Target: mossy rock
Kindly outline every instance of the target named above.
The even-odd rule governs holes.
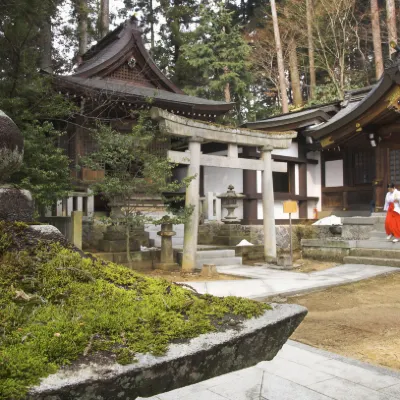
[[[34,211],[34,207],[32,197],[29,191],[25,190],[21,190],[16,188],[12,188],[0,187],[0,220],[7,221],[12,221],[31,222],[33,219]]]
[[[16,125],[5,113],[0,110],[0,183],[4,182],[8,179],[10,175],[16,171],[18,171],[22,164],[23,156],[23,138],[20,131]]]
[[[0,310],[4,311],[0,323],[0,399],[23,399],[30,387],[39,383],[40,379],[71,363],[89,360],[98,355],[107,355],[122,364],[133,363],[139,354],[163,355],[171,343],[192,338],[204,333],[232,329],[231,322],[233,318],[239,328],[242,320],[262,315],[270,307],[265,304],[234,297],[219,298],[208,295],[201,295],[165,280],[147,277],[125,267],[88,257],[61,244],[34,238],[35,230],[25,224],[0,222]]]

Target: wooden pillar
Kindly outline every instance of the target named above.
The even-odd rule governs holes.
[[[258,216],[258,210],[257,212],[258,204],[258,200],[254,196],[257,192],[257,171],[249,170],[243,170],[243,194],[247,196],[243,200],[243,224],[250,225],[257,224]]]
[[[257,224],[258,220],[258,201],[255,195],[257,192],[257,171],[251,170],[243,170],[243,194],[246,196],[243,200],[243,225],[250,225]],[[258,158],[254,156],[255,152],[255,148],[243,147],[243,157],[254,159]]]
[[[299,195],[302,196],[307,197],[307,163],[300,163],[299,166]],[[298,145],[298,154],[299,158],[307,159],[307,152],[305,140],[304,136],[299,136]],[[307,200],[299,201],[299,218],[308,218],[308,207]]]
[[[384,201],[386,193],[386,188],[389,181],[389,175],[388,148],[378,145],[375,149],[375,179],[373,187],[374,192],[373,194],[373,198],[375,202],[375,211],[382,211],[384,206]]]

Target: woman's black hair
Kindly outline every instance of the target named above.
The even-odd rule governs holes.
[[[395,188],[395,184],[394,183],[390,183],[392,184],[388,185],[388,188],[390,188],[394,189]]]

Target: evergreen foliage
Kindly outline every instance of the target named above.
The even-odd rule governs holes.
[[[233,24],[233,12],[228,12],[223,3],[219,2],[211,2],[206,6],[201,6],[199,23],[196,29],[189,35],[186,43],[182,48],[181,62],[189,66],[187,76],[197,78],[186,85],[185,89],[189,93],[217,100],[225,100],[225,89],[230,92],[231,101],[237,104],[236,110],[239,122],[241,120],[240,115],[243,111],[242,107],[249,101],[249,85],[251,81],[249,55],[251,50],[243,37],[239,26]]]

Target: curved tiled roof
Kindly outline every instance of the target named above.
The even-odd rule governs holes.
[[[125,81],[120,81],[108,79],[94,78],[83,78],[75,76],[64,76],[61,80],[73,85],[77,88],[81,88],[88,91],[93,90],[98,93],[110,96],[122,101],[128,101],[132,98],[140,98],[143,102],[150,98],[156,103],[161,102],[172,104],[187,105],[192,107],[197,110],[203,110],[208,111],[208,106],[216,107],[227,111],[232,108],[232,104],[224,102],[205,99],[178,93],[174,93],[159,89],[133,85]]]

